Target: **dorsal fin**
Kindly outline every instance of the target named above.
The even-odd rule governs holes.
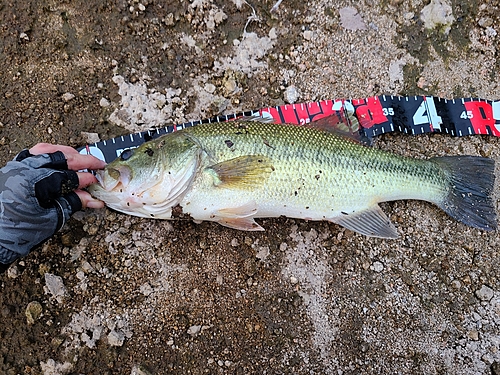
[[[264,123],[275,123],[275,121],[273,117],[267,112],[262,112],[262,114],[258,112],[256,112],[252,114],[247,116],[243,116],[239,118],[236,119],[236,121],[252,121]]]
[[[332,115],[323,117],[317,120],[314,120],[306,125],[314,129],[328,132],[364,145],[371,145],[371,141],[363,134],[360,133],[360,127],[357,118],[351,113],[347,113],[347,117],[340,111],[336,111],[336,113]]]
[[[371,146],[372,144],[371,140],[361,131],[361,128],[358,120],[352,111],[335,111],[334,114],[316,119],[315,119],[304,126],[319,130],[324,131],[353,141],[362,145]],[[241,117],[235,121],[252,121],[264,123],[274,123],[275,121],[273,117],[267,112],[262,112],[262,114],[256,112],[250,115]]]

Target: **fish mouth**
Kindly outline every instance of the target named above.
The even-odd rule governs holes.
[[[114,189],[120,184],[122,185],[122,188],[126,188],[130,182],[131,176],[131,171],[129,167],[124,166],[120,166],[115,168],[111,167],[108,167],[103,170],[99,170],[96,174],[96,178],[103,189],[107,191],[111,191]]]

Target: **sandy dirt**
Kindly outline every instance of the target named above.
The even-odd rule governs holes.
[[[400,201],[381,205],[401,233],[398,240],[369,239],[329,223],[285,219],[259,220],[266,232],[246,233],[224,228],[213,223],[167,222],[134,218],[106,210],[78,212],[63,230],[0,277],[0,374],[500,374],[500,232],[484,232],[458,223],[429,203]],[[279,104],[338,98],[359,98],[383,94],[500,99],[499,72],[499,4],[492,0],[441,0],[283,1],[275,12],[270,11],[275,1],[207,0],[182,1],[134,0],[101,1],[3,0],[0,6],[0,163],[5,163],[21,150],[41,141],[81,146],[91,137],[103,140],[142,129]],[[485,136],[454,138],[443,135],[408,136],[391,134],[377,138],[375,147],[418,158],[464,154],[488,156],[500,160],[499,139]]]

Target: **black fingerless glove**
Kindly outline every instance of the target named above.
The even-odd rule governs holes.
[[[76,172],[68,170],[66,159],[63,153],[59,151],[49,154],[31,155],[27,149],[17,155],[15,159],[0,169],[0,272],[5,271],[11,263],[20,257],[28,254],[30,250],[50,237],[62,227],[72,214],[82,208],[81,200],[74,191],[79,185],[78,176]]]

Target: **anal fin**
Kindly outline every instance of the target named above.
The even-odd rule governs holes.
[[[248,231],[265,231],[253,218],[222,218],[217,222],[224,226],[234,229]]]
[[[377,204],[370,208],[352,213],[344,214],[342,216],[332,219],[332,221],[348,229],[370,237],[389,238],[394,239],[399,237],[396,227],[392,224],[386,215]]]

